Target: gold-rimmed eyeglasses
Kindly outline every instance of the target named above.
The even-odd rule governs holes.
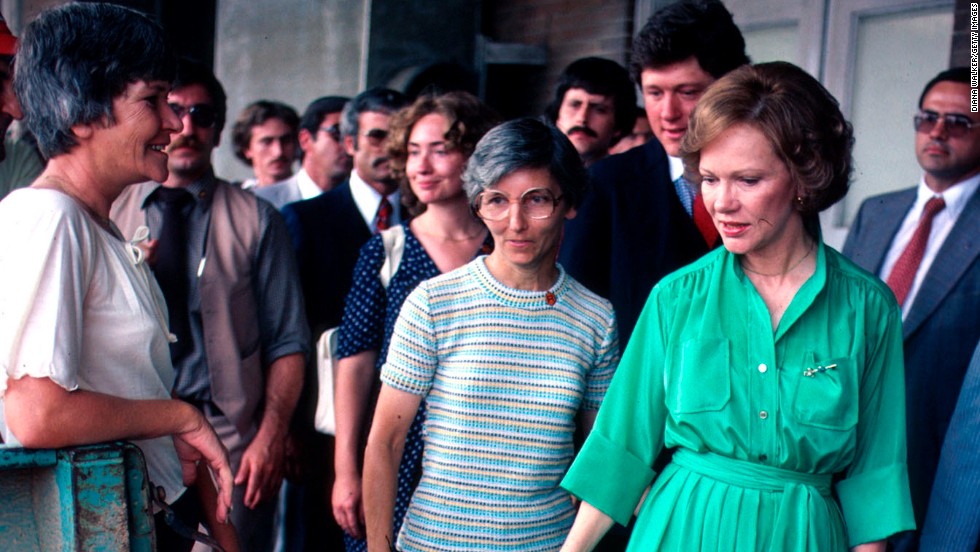
[[[518,199],[513,199],[502,192],[495,190],[484,190],[477,195],[474,204],[474,210],[478,216],[486,220],[497,221],[505,219],[509,214],[511,205],[516,202],[526,217],[533,219],[545,219],[553,215],[557,206],[563,199],[563,195],[555,196],[552,191],[546,188],[533,188],[525,191]]]

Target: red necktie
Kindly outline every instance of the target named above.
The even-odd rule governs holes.
[[[385,195],[381,201],[378,208],[376,218],[376,231],[380,232],[380,231],[388,229],[390,225],[390,219],[393,209],[393,207]]]
[[[889,275],[887,281],[888,286],[893,290],[900,306],[903,304],[911,288],[923,256],[928,241],[932,226],[932,222],[935,215],[945,208],[945,203],[942,197],[937,196],[928,200],[925,205],[918,225],[910,241],[896,262]]]
[[[717,229],[710,215],[707,211],[701,193],[695,195],[692,211],[693,219],[698,229],[704,238],[709,247],[713,247],[719,236]]]

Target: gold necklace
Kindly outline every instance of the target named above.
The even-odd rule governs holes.
[[[767,277],[771,277],[782,276],[791,272],[797,268],[807,259],[814,248],[815,242],[810,241],[810,245],[802,258],[801,258],[789,268],[781,272],[775,273],[766,273],[754,270],[746,266],[744,260],[744,256],[740,263],[743,270],[747,272]]]

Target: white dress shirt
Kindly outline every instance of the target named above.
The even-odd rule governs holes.
[[[941,194],[937,194],[926,185],[923,177],[918,185],[916,200],[906,215],[894,238],[880,270],[879,277],[886,281],[894,266],[911,239],[919,223],[925,203],[932,197],[942,197],[946,207],[934,216],[930,234],[923,257],[908,295],[902,307],[903,321],[908,314],[923,281],[945,240],[951,231],[970,198],[980,185],[980,174],[953,185]]]
[[[349,183],[353,199],[362,217],[369,228],[374,232],[378,207],[381,203],[382,195],[364,181],[357,173],[356,169],[351,172]],[[389,227],[400,223],[400,192],[396,191],[387,196],[393,208],[389,221]]]

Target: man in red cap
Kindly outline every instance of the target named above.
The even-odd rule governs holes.
[[[22,117],[20,106],[13,92],[13,57],[16,52],[17,41],[9,29],[1,13],[0,16],[0,162],[7,156],[3,144],[3,138],[11,122]]]

